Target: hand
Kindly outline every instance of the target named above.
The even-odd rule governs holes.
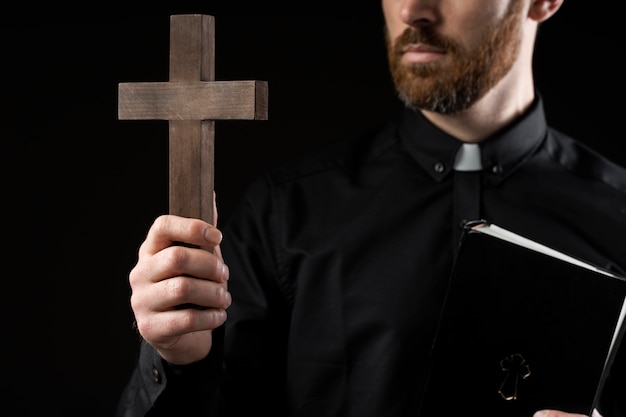
[[[138,262],[130,272],[129,279],[132,293],[131,304],[139,333],[168,362],[181,365],[198,361],[208,354],[212,345],[212,331],[226,321],[226,311],[232,300],[227,289],[228,269],[223,260],[219,247],[221,232],[213,226],[201,220],[165,215],[155,220],[139,250]],[[179,245],[178,241],[191,246]],[[202,248],[213,248],[213,252]]]

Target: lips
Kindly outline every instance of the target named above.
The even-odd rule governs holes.
[[[403,61],[409,63],[427,63],[435,61],[443,57],[447,53],[444,49],[421,43],[406,45],[400,49],[402,58]]]
[[[421,44],[413,44],[405,45],[401,50],[403,54],[408,52],[425,53],[431,53],[444,54],[446,50],[432,46],[419,43]]]

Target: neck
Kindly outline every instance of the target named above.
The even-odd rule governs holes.
[[[523,89],[518,85],[516,89],[521,90],[519,94],[513,95],[506,92],[506,87],[493,89],[471,107],[459,113],[449,115],[425,111],[421,111],[429,121],[444,131],[463,142],[470,143],[478,143],[489,137],[513,121],[528,110],[534,99],[534,88],[531,79]]]

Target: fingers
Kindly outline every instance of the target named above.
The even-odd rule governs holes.
[[[130,280],[132,291],[130,300],[139,332],[143,338],[158,349],[165,359],[182,363],[199,359],[206,353],[207,345],[197,343],[197,339],[210,340],[210,331],[222,325],[226,319],[226,309],[231,305],[231,296],[227,289],[228,270],[220,258],[204,250],[181,247],[172,247],[144,259],[131,271]],[[185,271],[201,276],[201,278],[184,275]],[[173,271],[181,272],[176,275]]]
[[[201,247],[215,247],[221,242],[222,236],[221,232],[214,226],[199,219],[194,219],[171,215],[162,215],[157,218],[152,225],[149,231],[146,239],[141,246],[139,252],[140,256],[147,254],[154,254],[170,246],[176,242],[183,242],[189,245],[193,245]]]
[[[178,341],[180,337],[217,328],[225,322],[227,315],[225,310],[219,309],[200,309],[189,308],[178,310],[172,310],[155,315],[148,316],[146,319],[137,321],[137,329],[144,339],[148,340],[152,344],[163,348],[173,341]]]
[[[131,303],[136,315],[149,315],[175,309],[184,304],[192,304],[199,307],[207,308],[226,309],[230,304],[230,295],[227,290],[226,283],[229,277],[229,271],[221,256],[209,252],[202,249],[179,246],[170,246],[151,256],[144,254],[129,274],[129,282],[132,288]]]
[[[190,308],[185,310],[170,311],[148,316],[141,320],[137,320],[137,329],[145,340],[157,350],[162,358],[171,363],[183,365],[195,362],[205,357],[212,348],[212,331],[222,325],[226,319],[226,311],[219,309],[211,309],[203,310]]]
[[[211,347],[211,332],[226,321],[226,309],[231,305],[231,297],[227,287],[229,271],[222,258],[219,246],[222,236],[217,228],[201,220],[164,214],[155,220],[139,250],[139,260],[128,276],[131,289],[131,306],[134,313],[138,331],[145,340],[156,348],[163,358],[174,363],[189,363],[204,357]]]
[[[135,282],[148,281],[154,283],[169,278],[181,275],[192,276],[197,278],[206,279],[221,283],[226,282],[229,276],[229,271],[221,256],[209,252],[202,249],[179,246],[170,246],[151,256],[142,256],[130,275],[130,282],[133,287]]]
[[[180,309],[180,305],[193,305],[201,308],[226,309],[231,305],[231,297],[225,285],[206,280],[183,276],[176,276],[178,277],[169,278],[148,286],[142,292],[134,292],[131,297],[131,302],[133,306],[137,311],[148,310],[154,313]]]

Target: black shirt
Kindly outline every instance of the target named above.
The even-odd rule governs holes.
[[[622,275],[626,272],[626,171],[581,144],[547,126],[540,97],[526,115],[480,144],[483,169],[470,193],[452,169],[461,142],[432,125],[419,113],[407,109],[398,119],[359,136],[334,143],[293,162],[276,167],[252,183],[224,229],[223,254],[230,268],[229,287],[233,297],[225,330],[223,385],[219,395],[214,389],[218,380],[206,377],[223,352],[214,351],[204,363],[188,367],[164,367],[150,348],[145,346],[140,365],[120,403],[122,409],[147,410],[152,404],[181,411],[181,402],[192,408],[209,407],[219,397],[234,416],[269,412],[273,416],[406,416],[415,411],[424,382],[427,359],[462,223],[476,216]]]

